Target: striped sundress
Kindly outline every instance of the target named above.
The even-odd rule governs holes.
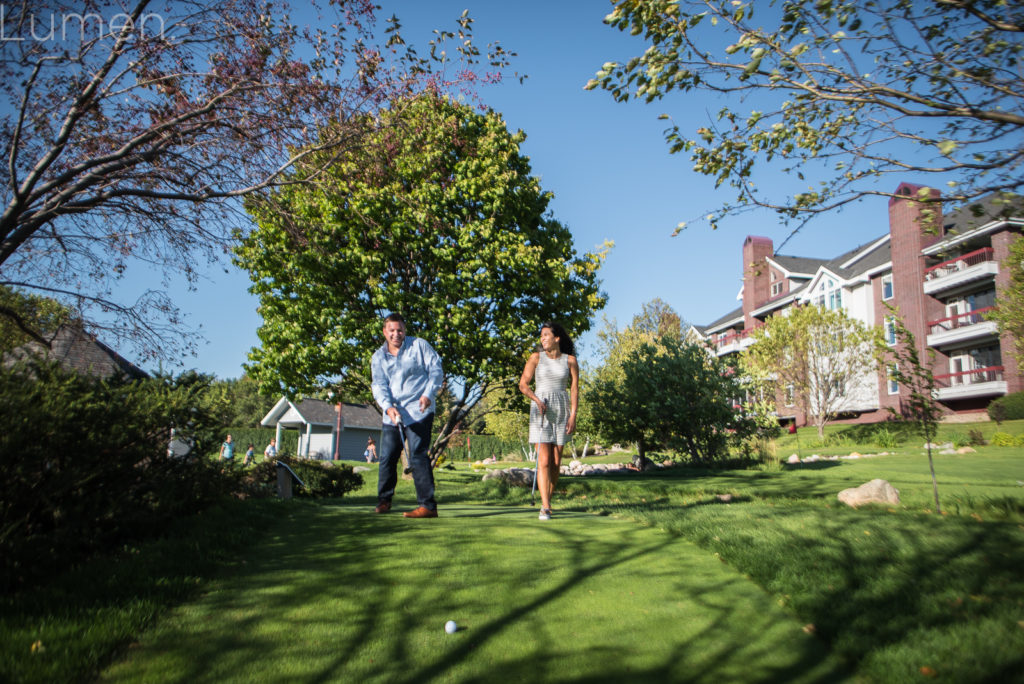
[[[543,443],[562,445],[566,444],[566,427],[570,409],[570,398],[567,390],[570,374],[567,355],[561,354],[555,359],[550,358],[542,350],[539,354],[539,361],[534,375],[536,384],[535,395],[547,404],[547,411],[542,415],[536,402],[531,402],[530,415],[529,440],[530,444]]]

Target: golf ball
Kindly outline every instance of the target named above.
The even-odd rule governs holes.
[[[457,630],[457,626],[456,621],[450,620],[445,623],[445,632],[449,634],[454,634]]]

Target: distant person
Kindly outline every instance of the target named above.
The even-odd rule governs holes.
[[[443,371],[440,357],[430,344],[420,338],[406,337],[406,325],[401,315],[392,312],[385,320],[383,330],[385,342],[371,357],[372,395],[383,411],[382,442],[379,457],[377,514],[390,511],[397,482],[397,469],[403,447],[403,432],[410,451],[408,455],[419,507],[402,515],[411,518],[437,518],[434,480],[428,452],[434,416],[434,398],[443,382]]]
[[[264,454],[265,458],[265,462],[270,461],[276,460],[277,456],[276,439],[271,439],[268,445],[265,449]]]
[[[222,461],[228,465],[232,465],[234,456],[234,445],[232,440],[232,436],[228,434],[225,441],[220,448],[220,457]]]
[[[532,354],[526,364],[519,383],[519,390],[531,400],[529,427],[529,442],[537,446],[536,484],[542,501],[539,519],[545,521],[552,519],[551,498],[559,478],[562,453],[568,435],[574,431],[578,404],[579,369],[572,340],[562,326],[556,323],[547,322],[542,325],[540,332],[540,350]],[[536,390],[530,390],[530,382],[536,379]]]
[[[366,449],[363,453],[367,463],[377,462],[377,455],[375,443],[372,437],[369,437]]]
[[[249,443],[247,448],[243,462],[243,467],[246,467],[250,465],[255,463],[255,451],[253,443]]]

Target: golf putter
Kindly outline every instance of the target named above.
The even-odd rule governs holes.
[[[403,474],[410,474],[412,471],[410,464],[410,453],[404,424],[400,419],[398,423],[402,438],[403,446],[402,458],[403,466]]]

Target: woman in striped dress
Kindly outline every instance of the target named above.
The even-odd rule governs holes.
[[[529,441],[537,447],[538,459],[536,476],[542,502],[539,520],[550,520],[551,514],[550,500],[559,477],[562,452],[567,436],[574,431],[578,401],[579,371],[573,341],[560,324],[550,322],[543,324],[540,333],[540,350],[532,354],[527,362],[519,383],[520,391],[531,400]],[[536,379],[536,390],[530,390],[530,382]]]

